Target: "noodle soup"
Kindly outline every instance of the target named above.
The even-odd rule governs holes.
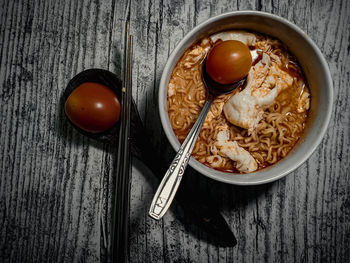
[[[167,101],[169,119],[175,134],[182,144],[199,115],[204,104],[206,96],[206,90],[201,78],[203,61],[211,47],[220,41],[231,40],[238,40],[249,46],[253,60],[253,65],[248,74],[246,84],[230,93],[217,97],[212,104],[202,128],[193,151],[192,156],[202,163],[212,168],[227,172],[242,173],[248,173],[262,169],[275,163],[286,156],[296,143],[302,134],[307,120],[310,103],[310,93],[306,80],[298,63],[281,42],[266,35],[244,31],[235,30],[218,33],[202,39],[187,49],[174,68],[169,82]]]

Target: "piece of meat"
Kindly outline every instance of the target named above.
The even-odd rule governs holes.
[[[211,150],[214,154],[218,154],[227,157],[236,162],[236,167],[240,172],[247,173],[252,172],[256,170],[258,166],[255,160],[248,151],[238,145],[236,141],[229,141],[229,135],[228,130],[224,130],[219,132],[217,136],[217,140]]]
[[[191,68],[198,63],[204,58],[206,54],[206,50],[200,46],[198,46],[196,47],[188,53],[184,63],[184,67],[188,69]]]
[[[212,167],[217,168],[218,168],[222,167],[222,166],[224,162],[223,158],[219,155],[212,155],[207,157],[206,156],[206,160]]]
[[[273,103],[281,91],[290,87],[293,83],[293,78],[279,67],[276,62],[271,61],[270,56],[263,52],[262,59],[256,65],[252,67],[248,74],[246,86],[242,91],[232,96],[224,105],[223,109],[226,119],[231,123],[242,128],[248,129],[249,135],[254,130],[262,118],[265,109]]]
[[[224,105],[223,109],[226,119],[231,123],[235,125],[247,129],[250,133],[257,126],[263,115],[265,107],[273,102],[277,96],[278,92],[277,88],[270,89],[265,87],[266,88],[259,89],[266,78],[269,68],[270,60],[268,55],[264,53],[262,59],[253,67],[251,69],[248,75],[246,86],[242,91],[232,96]]]
[[[245,31],[239,30],[229,30],[231,31],[226,31],[217,33],[210,36],[211,40],[215,43],[218,39],[221,39],[223,41],[232,40],[236,40],[241,42],[249,46],[254,46],[256,42],[256,38],[255,34],[250,33]]]
[[[170,97],[174,95],[175,95],[175,86],[171,81],[168,86],[168,96]]]
[[[310,96],[309,92],[305,91],[304,91],[298,100],[297,112],[298,111],[300,113],[304,112],[308,110],[310,106]]]

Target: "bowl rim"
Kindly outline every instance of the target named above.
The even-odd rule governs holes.
[[[293,23],[282,17],[270,13],[259,11],[231,11],[209,18],[196,26],[188,32],[176,46],[171,53],[163,70],[159,85],[158,96],[158,109],[161,121],[162,127],[167,138],[175,151],[179,149],[181,145],[177,138],[167,131],[172,131],[171,125],[168,125],[169,121],[168,115],[166,110],[164,112],[164,105],[166,107],[167,92],[161,92],[161,87],[167,87],[167,74],[170,70],[177,54],[182,47],[187,44],[188,40],[198,31],[212,23],[229,17],[246,15],[259,16],[265,18],[272,19],[290,28],[300,35],[315,52],[321,63],[322,68],[326,74],[325,78],[327,81],[326,86],[328,89],[329,96],[328,101],[330,101],[326,116],[323,117],[324,121],[322,123],[317,137],[310,145],[304,155],[298,158],[297,162],[290,166],[290,168],[268,178],[263,179],[256,177],[257,180],[242,180],[242,177],[238,180],[233,176],[229,179],[217,175],[221,173],[228,174],[209,167],[206,168],[216,171],[213,173],[207,173],[204,165],[191,156],[189,164],[195,170],[211,179],[225,183],[236,185],[257,185],[264,184],[278,180],[295,170],[308,159],[318,146],[322,140],[325,134],[331,118],[333,105],[333,83],[328,64],[321,51],[311,38],[301,29]],[[262,170],[270,169],[268,167]]]

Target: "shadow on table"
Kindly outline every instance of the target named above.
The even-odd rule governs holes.
[[[221,212],[223,211],[227,212],[231,215],[236,213],[241,214],[247,207],[251,207],[252,203],[255,205],[256,200],[263,196],[274,183],[264,185],[250,186],[237,186],[215,181],[200,174],[190,167],[187,176],[187,177],[184,181],[183,187],[192,187],[198,185],[198,189],[193,193],[204,197],[206,198],[202,201],[210,203],[210,206],[215,207]],[[192,227],[190,222],[186,217],[182,217],[177,218],[184,223],[188,231],[193,234],[197,232],[196,227]],[[221,240],[218,240],[216,236],[204,235],[208,242],[214,245],[221,246],[227,246],[222,244]],[[236,230],[239,229],[239,225],[235,225],[231,222],[233,221],[237,223],[240,220],[229,220],[229,218],[225,218],[228,223],[231,230],[236,236],[238,238]],[[239,239],[237,239],[237,243],[240,243]],[[190,230],[194,228],[194,232]]]
[[[272,184],[261,185],[257,186],[238,186],[230,185],[215,181],[200,174],[188,166],[184,176],[180,185],[179,191],[186,192],[186,198],[191,199],[196,199],[208,205],[208,207],[213,208],[213,215],[221,210],[225,204],[225,209],[237,211],[242,210],[252,202],[255,202],[259,197],[265,193]],[[193,215],[184,209],[184,201],[180,202],[175,201],[170,208],[175,216],[176,220],[172,226],[176,227],[177,222],[181,223],[188,233],[192,236],[198,239],[202,239],[216,246],[223,247],[229,247],[235,244],[229,243],[223,238],[205,229],[198,223],[198,219],[194,218]],[[159,165],[155,169],[150,163],[134,162],[139,171],[145,171],[144,165],[148,166],[153,172],[142,172],[145,178],[153,188],[152,191],[155,193],[160,182],[175,154],[168,142],[162,142],[162,156],[158,155]],[[153,194],[144,199],[145,210],[148,211],[153,197]],[[230,226],[233,233],[235,226]],[[177,225],[179,231],[183,226]],[[144,214],[139,214],[138,217],[144,217]],[[148,220],[154,220],[149,217]],[[135,231],[133,228],[131,231]]]

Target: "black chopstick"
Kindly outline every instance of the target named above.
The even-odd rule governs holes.
[[[121,121],[120,125],[118,149],[117,162],[117,168],[115,190],[115,195],[113,208],[112,235],[112,262],[128,262],[128,227],[130,196],[130,144],[129,140],[130,134],[130,124],[131,118],[130,114],[131,110],[132,86],[131,72],[132,70],[132,37],[129,33],[129,23],[127,20],[125,27],[124,51],[123,72],[123,78],[121,102]]]

